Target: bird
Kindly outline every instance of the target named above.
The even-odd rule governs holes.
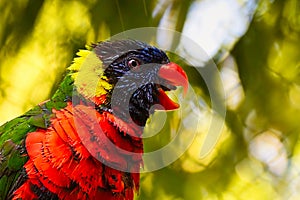
[[[66,68],[65,76],[52,97],[34,107],[22,115],[3,124],[0,128],[0,199],[67,199],[94,199],[117,200],[132,200],[139,189],[140,176],[139,171],[143,165],[143,145],[142,134],[148,118],[157,110],[176,110],[180,105],[169,98],[166,92],[175,89],[179,86],[183,87],[185,94],[188,89],[188,78],[186,73],[178,64],[171,62],[167,55],[163,50],[138,40],[126,39],[124,40],[107,40],[92,44],[78,51],[76,56],[70,66]]]

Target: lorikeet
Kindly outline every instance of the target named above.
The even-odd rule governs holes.
[[[168,57],[162,50],[139,41],[131,40],[117,40],[100,42],[78,52],[78,56],[68,69],[65,77],[56,92],[51,99],[38,105],[21,116],[6,123],[0,127],[0,199],[101,199],[110,200],[133,199],[135,191],[139,190],[139,170],[142,165],[143,142],[141,137],[147,118],[154,112],[156,104],[160,104],[167,110],[177,109],[179,105],[171,100],[165,92],[182,85],[186,91],[188,86],[187,75],[177,64],[170,62]]]

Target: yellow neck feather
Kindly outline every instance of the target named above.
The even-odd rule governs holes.
[[[74,80],[74,84],[78,92],[85,97],[89,99],[98,98],[108,93],[108,91],[112,89],[112,85],[107,82],[107,78],[103,75],[104,71],[103,64],[102,62],[93,51],[87,50],[81,50],[76,54],[80,57],[75,58],[73,64],[68,68],[71,72],[71,75]]]

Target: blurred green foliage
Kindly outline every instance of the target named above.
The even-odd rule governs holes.
[[[233,83],[232,90],[227,91],[227,104],[226,124],[221,137],[210,154],[204,158],[199,158],[199,151],[207,131],[211,127],[210,120],[214,111],[210,109],[209,94],[200,76],[195,75],[195,70],[186,68],[194,90],[199,98],[199,102],[188,95],[181,110],[166,115],[168,121],[158,135],[145,139],[145,151],[152,151],[160,148],[172,140],[173,133],[180,131],[182,141],[192,139],[187,137],[193,132],[197,133],[191,146],[176,162],[158,171],[142,174],[140,192],[136,199],[183,199],[187,200],[202,199],[299,199],[300,175],[300,142],[299,138],[300,128],[300,4],[299,0],[262,0],[257,2],[257,9],[247,31],[222,59],[216,61],[222,74],[231,73],[224,75],[224,82]],[[0,124],[19,115],[38,103],[47,99],[55,90],[64,73],[65,68],[70,64],[77,50],[91,43],[106,39],[110,36],[132,28],[159,25],[167,7],[171,4],[171,14],[175,30],[182,31],[193,0],[184,1],[174,0],[166,1],[134,0],[128,1],[112,0],[79,0],[75,1],[51,0],[38,1],[32,0],[1,0],[0,5],[0,89]],[[160,113],[156,113],[150,120],[145,134],[159,126]],[[181,130],[179,124],[184,121],[196,124],[198,128],[187,128]],[[167,158],[161,155],[161,163]],[[152,13],[158,8],[157,14]],[[230,102],[237,99],[237,103]],[[182,145],[179,141],[178,146]]]

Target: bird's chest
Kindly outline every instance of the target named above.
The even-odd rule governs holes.
[[[117,118],[112,114],[107,112],[99,113],[94,108],[82,105],[73,106],[69,103],[67,107],[61,110],[54,110],[55,118],[51,119],[51,125],[46,129],[39,129],[28,134],[26,140],[26,148],[29,159],[24,167],[28,178],[22,186],[15,193],[17,198],[31,198],[46,194],[50,197],[57,197],[61,199],[92,199],[105,196],[109,199],[122,199],[128,196],[132,197],[134,188],[138,188],[139,182],[139,176],[137,172],[142,164],[142,159],[143,147],[141,138],[135,137],[141,134],[142,129],[127,124],[123,121]],[[25,192],[30,187],[29,191]]]

